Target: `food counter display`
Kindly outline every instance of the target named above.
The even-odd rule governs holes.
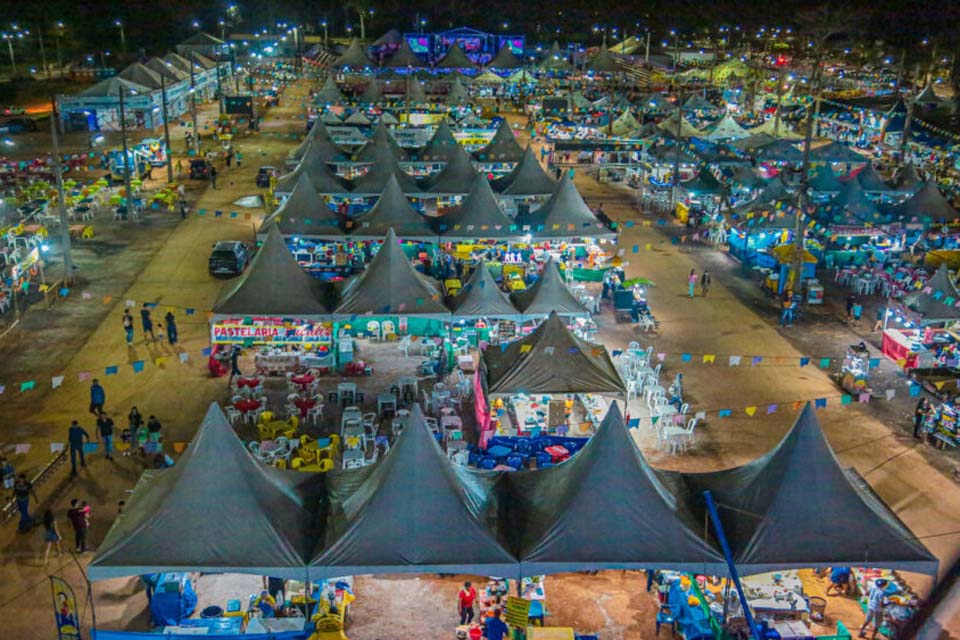
[[[955,447],[960,441],[960,432],[958,432],[958,410],[953,403],[941,403],[927,412],[921,425],[921,431],[932,439],[940,447],[946,446]]]
[[[898,363],[905,369],[929,369],[944,365],[958,358],[958,343],[960,343],[960,335],[948,330],[928,327],[921,329],[895,328],[891,327],[884,330],[883,335],[882,350],[885,355]]]
[[[604,396],[591,394],[573,394],[565,396],[541,396],[535,397],[524,394],[519,394],[509,398],[505,404],[499,399],[494,403],[499,423],[498,432],[502,435],[536,437],[542,435],[553,435],[588,436],[593,434],[606,414],[611,401]]]
[[[841,368],[837,375],[840,386],[845,390],[853,394],[869,392],[868,383],[870,375],[869,370],[870,355],[866,345],[862,344],[849,346]]]
[[[897,572],[885,569],[871,569],[855,567],[852,570],[854,580],[861,596],[860,601],[861,609],[866,613],[867,595],[877,579],[887,579],[885,594],[884,620],[880,628],[880,634],[888,638],[897,638],[902,637],[901,631],[909,620],[916,614],[920,603],[919,598]]]

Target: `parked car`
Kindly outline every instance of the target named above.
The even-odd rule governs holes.
[[[256,186],[262,188],[269,188],[271,179],[271,178],[280,176],[278,169],[272,166],[261,166],[256,177]]]
[[[209,179],[210,175],[210,167],[206,161],[202,159],[194,159],[190,161],[189,176],[190,179]]]
[[[244,272],[249,260],[249,252],[245,244],[239,241],[221,241],[213,245],[213,250],[209,258],[209,271],[212,276],[235,276]]]

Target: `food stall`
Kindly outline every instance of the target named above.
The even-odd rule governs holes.
[[[211,342],[217,349],[218,353],[229,353],[229,349],[222,349],[227,345],[256,348],[255,363],[258,375],[284,375],[288,372],[308,368],[332,368],[334,364],[333,357],[333,325],[329,322],[309,322],[277,317],[227,317],[213,321],[211,325]]]
[[[953,402],[945,402],[934,406],[925,416],[921,425],[921,432],[930,438],[939,448],[950,447],[956,447],[960,439],[960,426],[958,426],[958,410]]]
[[[870,354],[865,344],[849,345],[841,367],[837,375],[838,382],[843,389],[853,394],[870,393],[868,383],[870,375],[869,370]]]

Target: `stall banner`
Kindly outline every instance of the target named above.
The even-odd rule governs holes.
[[[327,130],[332,140],[337,144],[350,146],[366,144],[367,140],[358,128],[350,126],[327,126]]]
[[[484,129],[471,128],[467,129],[463,129],[453,132],[453,137],[463,146],[468,147],[482,147],[487,145],[493,138],[496,132],[496,129]]]
[[[430,140],[433,134],[432,129],[422,128],[409,128],[399,129],[394,130],[393,134],[399,146],[406,148],[420,148],[425,146]]]
[[[283,325],[260,325],[244,324],[241,320],[215,323],[213,329],[213,344],[225,344],[242,343],[249,341],[276,344],[312,344],[329,342],[331,335],[330,330],[319,323],[311,326]]]
[[[61,578],[54,576],[50,576],[53,600],[55,619],[57,627],[59,640],[81,640],[80,623],[75,595],[71,587]]]
[[[506,606],[504,619],[507,624],[518,628],[525,629],[529,622],[529,613],[531,601],[523,598],[512,596],[508,596]]]
[[[18,264],[13,265],[11,272],[13,278],[16,279],[36,265],[40,260],[40,252],[38,247],[35,247]]]

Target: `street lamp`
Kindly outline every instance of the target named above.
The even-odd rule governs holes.
[[[325,18],[321,23],[323,29],[324,35],[324,49],[328,49],[328,22]]]
[[[57,21],[54,26],[55,41],[58,67],[61,75],[63,71],[63,62],[61,50],[61,39],[63,36],[65,27],[63,21]]]
[[[0,35],[7,43],[10,60],[11,72],[11,76],[16,76],[17,72],[16,66],[15,55],[13,47],[13,39],[15,38],[14,34],[4,32]]]
[[[113,24],[119,29],[122,50],[125,56],[127,51],[124,26],[122,20],[116,19]]]

